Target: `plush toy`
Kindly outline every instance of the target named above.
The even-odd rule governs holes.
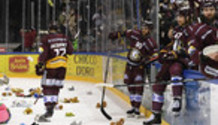
[[[9,110],[4,104],[0,103],[0,117],[1,115],[0,120],[0,124],[6,124],[10,119],[11,115]]]

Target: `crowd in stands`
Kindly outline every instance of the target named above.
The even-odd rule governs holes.
[[[112,30],[123,29],[127,29],[131,28],[136,27],[137,12],[136,5],[136,1],[134,0],[132,4],[129,0],[129,2],[125,2],[123,6],[118,5],[119,1],[122,5],[122,0],[118,0],[117,3],[112,4],[113,0],[111,3],[112,6],[107,10],[109,8],[105,8],[107,3],[106,1],[98,0],[91,0],[88,7],[88,0],[82,0],[84,1],[76,0],[69,0],[69,4],[66,0],[60,0],[55,7],[56,7],[56,19],[60,27],[60,31],[68,36],[70,39],[75,44],[75,48],[79,51],[108,51],[105,49],[101,49],[108,45],[122,49],[126,49],[126,46],[122,45],[118,46],[113,46],[113,43],[107,40],[107,35],[109,35],[104,32],[108,32]],[[199,14],[199,9],[200,4],[199,0],[159,0],[159,7],[160,8],[159,15],[160,31],[159,35],[161,48],[166,45],[170,42],[170,32],[176,24],[175,18],[177,10],[180,5],[190,6],[190,8],[198,8],[193,11],[193,18],[196,18]],[[28,21],[29,17],[26,20],[26,26],[23,30],[21,24],[12,27],[11,21],[9,28],[10,28],[10,42],[22,42],[22,36],[24,39],[25,45],[25,51],[37,51],[36,46],[38,45],[34,41],[40,40],[36,36],[40,35],[37,28],[37,24],[35,24],[34,29],[38,33],[37,35],[34,31],[31,39],[28,34],[32,33],[32,27]],[[140,0],[140,12],[141,20],[148,18],[151,14],[151,7],[157,7],[153,5],[151,0]],[[45,12],[42,12],[42,19],[41,30],[46,30],[47,26],[49,22],[45,22],[44,17],[47,16]],[[21,45],[14,50],[16,51],[20,51]],[[133,16],[130,18],[131,12],[131,8],[133,11]],[[50,7],[50,16],[52,13],[52,7]],[[47,4],[44,0],[42,3],[42,5]],[[18,23],[13,23],[13,24],[17,24],[22,22],[17,20]],[[27,48],[26,46],[27,44],[32,47]],[[25,32],[27,36],[21,35]],[[110,24],[110,26],[107,25]]]
[[[133,5],[129,2],[124,2],[124,8],[117,3],[111,2],[111,8],[106,8],[106,2],[99,0],[93,1],[91,0],[88,7],[88,0],[84,1],[74,0],[70,0],[68,4],[66,0],[62,0],[61,2],[56,5],[57,10],[56,20],[59,24],[60,32],[67,35],[74,44],[75,49],[78,49],[78,51],[108,51],[104,47],[109,45],[115,50],[122,50],[126,49],[123,42],[119,47],[110,41],[106,44],[108,34],[105,32],[109,32],[109,30],[116,30],[120,28],[122,29],[131,28],[133,27],[132,24],[136,25],[137,12],[136,11],[136,1],[133,0]],[[40,32],[46,30],[48,24],[45,24],[45,21],[40,21],[42,22],[40,31],[36,34],[32,32],[32,27],[28,25],[26,27],[28,28],[24,29],[20,28],[21,29],[19,35],[20,36],[19,41],[22,42],[22,36],[24,40],[24,51],[37,51],[37,41],[40,41],[38,37],[44,34],[46,32]],[[140,4],[140,14],[142,20],[146,18],[149,14],[151,10],[151,5],[150,0],[141,0],[139,6]],[[22,51],[22,45],[20,45],[13,51]],[[47,16],[45,12],[41,13],[43,18]],[[131,10],[133,13],[133,17],[130,17]],[[38,31],[36,24],[34,31]],[[109,19],[109,15],[111,15],[111,19],[109,23]],[[123,0],[119,0],[121,5]],[[32,34],[32,38],[27,34]],[[110,23],[110,26],[106,25]],[[28,44],[29,47],[25,46]],[[50,16],[52,13],[50,11]],[[52,7],[49,8],[52,10]],[[44,4],[46,3],[41,3]],[[132,10],[131,9],[132,6]]]
[[[160,43],[161,47],[163,47],[167,45],[171,40],[170,39],[170,33],[175,26],[177,25],[176,22],[175,18],[179,8],[183,7],[187,7],[190,8],[190,13],[192,17],[192,22],[194,23],[199,21],[200,13],[200,7],[203,2],[208,1],[214,1],[212,0],[176,0],[160,0],[159,6],[160,8],[159,18],[160,20]]]

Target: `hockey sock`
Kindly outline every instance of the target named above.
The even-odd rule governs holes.
[[[174,82],[172,82],[172,86],[173,94],[174,97],[179,97],[177,96],[181,97],[182,95],[183,87],[183,83],[181,82],[176,82],[177,81],[181,81],[182,79],[182,77],[180,76],[174,76],[170,79],[173,81],[176,81]]]
[[[160,113],[163,105],[164,100],[164,96],[162,95],[161,95],[154,93],[152,97],[152,111],[156,113]]]
[[[142,96],[138,94],[135,94],[134,97],[135,103],[134,107],[137,109],[139,109],[141,104],[142,98]]]
[[[135,104],[135,95],[134,94],[130,94],[130,100],[132,108],[136,107],[134,106]]]

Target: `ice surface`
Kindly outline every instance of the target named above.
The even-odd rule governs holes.
[[[67,104],[59,103],[63,105],[63,110],[55,110],[54,116],[51,120],[51,123],[43,123],[45,124],[40,123],[40,125],[69,125],[75,121],[78,123],[82,120],[82,125],[110,125],[110,121],[107,120],[101,113],[99,109],[96,109],[97,102],[100,102],[101,96],[101,88],[96,88],[94,84],[85,82],[73,81],[65,81],[64,87],[60,93],[59,100],[63,100],[65,98],[72,98],[77,96],[80,102],[73,104]],[[24,125],[31,125],[34,121],[34,117],[38,114],[44,113],[45,109],[42,98],[39,100],[36,105],[33,104],[35,100],[33,97],[29,98],[15,97],[15,94],[11,97],[3,97],[0,94],[0,102],[4,103],[8,107],[9,107],[12,114],[11,120],[9,121],[8,125],[20,125],[24,122]],[[127,119],[125,113],[131,106],[128,104],[119,97],[111,92],[107,91],[106,96],[106,101],[108,105],[106,110],[113,118],[113,122],[117,121],[121,118],[125,118],[125,125],[141,125],[144,118],[137,119],[131,118]],[[27,95],[29,89],[32,88],[40,87],[40,79],[20,78],[10,78],[10,87],[17,88],[23,88]],[[11,107],[14,100],[24,100],[33,106],[29,107],[33,109],[33,114],[29,115],[26,115],[22,112],[26,109],[24,108]],[[71,112],[75,114],[75,117],[65,117],[65,112]],[[6,87],[5,86],[0,87],[0,92],[4,92]],[[69,91],[68,88],[72,87],[72,86],[76,87],[74,91]]]

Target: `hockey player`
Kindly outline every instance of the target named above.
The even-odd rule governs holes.
[[[130,48],[128,52],[127,59],[126,70],[125,68],[124,83],[127,84],[135,84],[144,83],[145,67],[144,62],[149,59],[152,54],[157,51],[157,46],[155,41],[151,38],[150,33],[150,32],[152,28],[152,22],[149,20],[145,20],[142,24],[141,30],[128,30],[124,32],[120,32],[112,33],[109,34],[109,38],[113,40],[117,39],[119,36],[126,37],[130,40]],[[139,87],[128,87],[128,90],[130,94],[130,98],[132,109],[128,111],[127,112],[128,117],[132,117],[134,116],[138,117],[140,115],[139,108],[141,104],[143,91],[143,86]]]
[[[58,102],[58,97],[60,89],[63,87],[63,83],[65,76],[66,72],[67,60],[67,55],[68,55],[72,54],[73,50],[72,45],[64,35],[60,34],[57,32],[58,28],[57,24],[54,22],[50,25],[49,30],[49,34],[43,38],[39,49],[40,54],[38,63],[36,66],[36,74],[39,75],[43,75],[42,80],[42,85],[44,97],[44,103],[46,108],[46,112],[42,115],[39,117],[38,122],[49,122],[48,118],[52,117],[56,103]]]
[[[195,28],[196,29],[194,33],[194,41],[190,42],[189,45],[190,45],[188,51],[188,52],[191,57],[192,61],[191,60],[192,65],[194,65],[199,66],[200,62],[203,62],[200,57],[205,57],[203,56],[198,56],[203,54],[202,52],[205,47],[211,46],[217,44],[218,44],[218,21],[216,15],[216,4],[212,2],[204,2],[206,3],[202,4],[202,13],[201,20],[202,22],[196,25]],[[204,66],[206,65],[205,63],[209,62],[210,61],[205,58],[202,59],[204,59]],[[203,73],[205,73],[204,70]],[[207,69],[202,69],[205,70]]]
[[[144,122],[144,125],[157,125],[161,124],[162,107],[164,102],[164,95],[165,88],[168,86],[165,84],[161,84],[162,80],[163,81],[171,80],[172,82],[173,103],[172,111],[176,117],[177,116],[178,116],[181,109],[182,103],[182,99],[183,83],[177,81],[181,81],[183,78],[182,73],[183,75],[183,70],[187,67],[189,60],[188,55],[186,51],[187,42],[192,40],[192,35],[190,35],[192,32],[193,28],[189,25],[190,23],[190,9],[186,8],[181,8],[178,13],[176,17],[177,22],[178,26],[174,28],[172,42],[163,49],[161,50],[159,55],[160,61],[162,64],[162,66],[156,77],[157,84],[152,85],[153,92],[152,103],[152,110],[153,114]]]

